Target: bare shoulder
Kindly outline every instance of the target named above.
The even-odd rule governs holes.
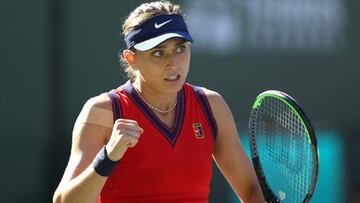
[[[223,97],[218,93],[214,91],[204,88],[202,88],[207,98],[211,108],[212,112],[217,123],[218,129],[218,137],[228,137],[228,135],[236,135],[236,128],[233,116],[230,108]]]
[[[228,106],[226,102],[222,96],[218,92],[202,87],[202,89],[206,96],[212,109],[214,114],[218,111],[220,112],[228,108]]]
[[[102,93],[102,94],[96,96],[88,99],[84,106],[100,108],[108,110],[112,110],[111,101],[109,97],[106,93]]]
[[[113,125],[113,119],[112,106],[110,98],[108,97],[106,93],[104,93],[97,96],[91,98],[87,100],[87,101],[84,105],[76,121],[77,124],[90,124],[97,125],[105,127],[112,127]]]

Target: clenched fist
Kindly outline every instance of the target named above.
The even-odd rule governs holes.
[[[136,121],[127,119],[119,119],[115,121],[112,132],[111,136],[108,143],[106,145],[106,149],[108,154],[108,158],[113,161],[116,161],[121,159],[129,147],[133,147],[138,143],[141,133],[143,133],[143,129],[140,127]]]

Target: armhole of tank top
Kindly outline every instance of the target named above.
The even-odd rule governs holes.
[[[113,90],[114,91],[111,91],[107,93],[110,99],[111,99],[113,114],[113,118],[114,122],[118,119],[123,118],[121,106],[119,95]]]
[[[193,89],[198,101],[200,106],[203,111],[206,118],[211,128],[212,133],[214,140],[216,139],[218,131],[217,124],[212,112],[211,107],[205,94],[201,87],[196,86],[192,86]]]

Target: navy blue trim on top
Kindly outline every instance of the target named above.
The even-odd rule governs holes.
[[[201,107],[204,113],[211,128],[212,133],[214,140],[216,139],[218,132],[217,124],[212,112],[210,105],[205,94],[201,88],[197,86],[192,86],[193,89]]]
[[[111,100],[113,112],[113,116],[114,122],[118,119],[123,118],[123,116],[121,108],[121,104],[119,100],[118,94],[113,91],[111,91],[107,93]]]
[[[170,128],[160,120],[156,114],[147,106],[135,90],[134,90],[132,85],[130,81],[129,81],[125,84],[124,84],[123,88],[129,95],[131,99],[139,108],[153,125],[154,127],[158,129],[161,134],[168,140],[172,147],[174,147],[179,136],[184,121],[186,105],[185,98],[185,93],[183,89],[182,89],[178,92],[177,97],[178,101],[176,109],[175,121],[173,126],[174,127]]]

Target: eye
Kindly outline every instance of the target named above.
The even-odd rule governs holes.
[[[161,50],[155,50],[157,51],[153,51],[152,54],[152,55],[156,57],[160,57],[163,56],[163,51]]]
[[[185,51],[186,47],[183,45],[179,45],[181,46],[176,47],[176,52],[181,53],[183,53]]]

